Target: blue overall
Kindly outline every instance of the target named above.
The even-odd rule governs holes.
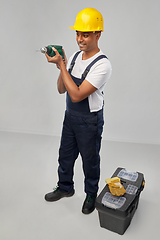
[[[98,184],[100,176],[100,157],[99,153],[101,145],[101,137],[103,129],[104,120],[103,119],[103,109],[97,112],[90,112],[88,100],[88,97],[80,102],[76,103],[73,103],[68,93],[67,92],[66,104],[66,108],[64,120],[60,147],[59,152],[59,160],[58,174],[59,178],[58,185],[61,191],[68,192],[72,191],[74,187],[73,174],[74,176],[74,167],[75,161],[80,153],[82,159],[84,175],[85,179],[84,180],[85,192],[91,196],[97,195],[98,189]],[[75,78],[71,73],[75,63],[76,58],[80,52],[77,52],[73,58],[70,66],[69,73],[75,83],[79,86],[84,80],[92,65],[101,58],[106,57],[105,55],[101,55],[90,64],[82,75],[81,79]]]

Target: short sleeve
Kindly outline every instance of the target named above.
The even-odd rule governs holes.
[[[92,85],[98,89],[102,87],[102,86],[106,84],[111,75],[112,69],[110,62],[108,59],[102,59],[99,61],[94,65],[93,66],[90,70],[90,71],[86,77],[86,80],[92,84]]]

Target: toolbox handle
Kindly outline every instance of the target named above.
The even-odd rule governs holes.
[[[134,203],[129,211],[129,214],[131,214],[136,207],[136,205]]]
[[[125,180],[120,179],[121,184],[123,185],[126,190],[126,185],[127,185]]]
[[[143,182],[141,186],[137,191],[136,194],[137,196],[140,195],[141,191],[143,191],[145,184],[145,180],[143,180]]]

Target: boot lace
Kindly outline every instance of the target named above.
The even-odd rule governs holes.
[[[54,192],[57,192],[59,190],[59,186],[55,186],[57,187],[53,188]]]
[[[94,198],[95,197],[93,197],[89,195],[87,197],[87,201],[91,203],[92,203],[92,202]]]

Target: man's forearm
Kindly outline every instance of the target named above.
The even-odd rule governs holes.
[[[61,73],[61,77],[65,88],[68,92],[73,102],[77,101],[75,100],[77,96],[79,93],[79,89],[78,87],[72,79],[65,66],[63,62],[60,65]]]
[[[62,77],[62,73],[60,72],[57,82],[57,88],[59,93],[62,94],[66,92],[66,88],[63,81]]]

